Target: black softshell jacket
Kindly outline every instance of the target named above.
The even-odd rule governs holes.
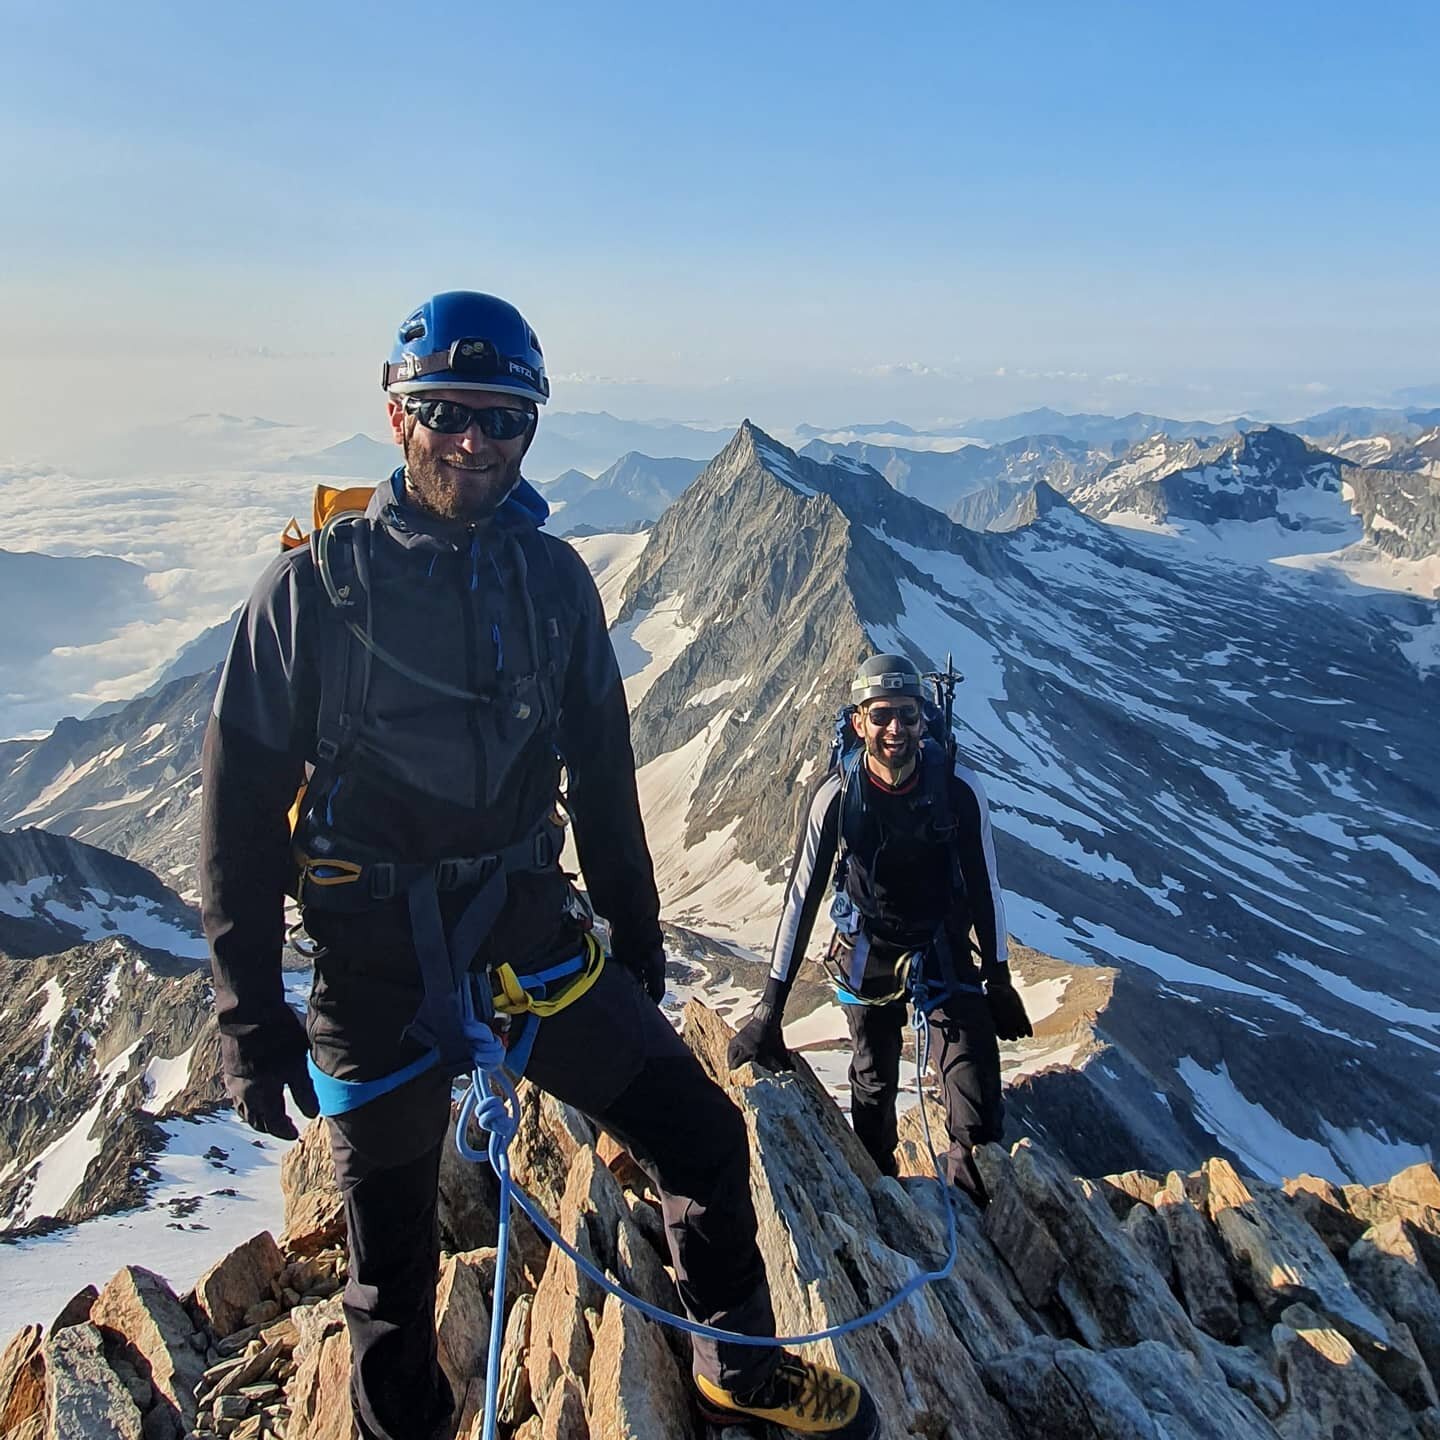
[[[523,552],[514,537],[537,519],[512,500],[486,528],[441,521],[407,504],[399,471],[370,501],[370,631],[377,643],[423,674],[463,690],[495,693],[499,702],[483,706],[437,694],[373,659],[354,757],[324,795],[312,796],[309,829],[335,848],[406,863],[489,853],[522,839],[556,804],[562,754],[575,840],[591,900],[611,924],[613,949],[633,954],[659,946],[658,900],[639,810],[625,696],[599,596],[584,562],[567,543],[538,531]],[[293,871],[288,811],[315,751],[321,646],[343,643],[308,546],[279,556],[266,570],[240,616],[205,738],[200,866],[204,925],[210,943],[224,1067],[245,1076],[294,1057],[298,1028],[286,1022],[281,975],[285,892]],[[562,883],[551,877],[519,876],[479,964],[502,958],[522,969],[556,940]],[[540,705],[512,703],[516,681],[536,671],[536,624],[557,667],[558,726],[542,726]],[[364,949],[409,947],[404,896],[365,917]],[[534,574],[536,555],[549,573]]]
[[[977,774],[957,761],[949,778],[951,812],[957,827],[953,843],[964,885],[955,893],[945,922],[957,963],[968,969],[969,933],[974,930],[981,974],[989,977],[1007,968],[1008,936],[986,795]],[[789,875],[782,914],[772,953],[771,978],[789,987],[794,981],[822,905],[833,893],[832,878],[835,869],[842,809],[843,774],[836,768],[823,777],[811,795]],[[861,768],[861,781],[872,786],[868,793],[871,810],[896,813],[897,821],[909,798],[903,795],[885,795]],[[915,856],[914,884],[931,883],[924,855]],[[870,870],[875,866],[874,831],[858,856]],[[865,844],[864,837],[849,837],[853,843]]]

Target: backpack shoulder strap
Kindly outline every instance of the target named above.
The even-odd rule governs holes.
[[[569,608],[562,593],[553,553],[543,534],[537,529],[522,527],[512,532],[523,567],[521,586],[531,649],[542,708],[542,723],[558,734],[560,702],[566,656],[562,630],[562,618]]]
[[[368,609],[368,588],[363,585],[359,548],[368,545],[368,526],[362,512],[336,511],[318,529],[311,532],[309,539],[316,570],[327,600],[320,608],[322,629],[319,698],[317,708],[314,769],[309,782],[310,805],[328,805],[344,762],[354,740],[369,684],[370,656],[356,644],[351,632],[355,625],[348,612]]]

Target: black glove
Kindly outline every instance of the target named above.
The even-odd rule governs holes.
[[[793,1069],[793,1061],[783,1039],[782,1029],[784,1005],[790,986],[771,977],[768,981],[764,996],[747,1021],[731,1040],[727,1049],[727,1064],[732,1071],[747,1063],[756,1062],[771,1070],[788,1071]]]
[[[1033,1029],[1020,995],[1014,988],[1007,970],[985,979],[985,991],[997,1038],[1006,1041],[1013,1041],[1033,1036]]]
[[[295,1013],[286,1005],[272,1023],[258,1028],[254,1040],[264,1036],[267,1051],[263,1059],[257,1058],[241,1073],[226,1073],[223,1082],[241,1120],[253,1129],[286,1140],[296,1139],[298,1133],[286,1110],[284,1091],[288,1088],[297,1108],[309,1119],[319,1114],[318,1100],[306,1066],[307,1042],[304,1027]],[[222,1052],[228,1052],[233,1063],[244,1063],[241,1047],[238,1043],[222,1044]]]
[[[286,1109],[284,1093],[287,1087],[297,1107],[308,1119],[319,1114],[318,1100],[303,1057],[279,1071],[271,1071],[248,1077],[226,1076],[226,1088],[242,1121],[255,1130],[285,1140],[295,1140],[298,1133]]]
[[[612,956],[633,973],[651,999],[657,1006],[661,1004],[666,990],[666,957],[663,944],[658,942],[635,949],[628,945],[615,944],[612,937]]]

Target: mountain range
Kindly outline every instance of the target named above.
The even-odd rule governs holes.
[[[572,468],[538,487],[553,510],[547,528],[560,535],[632,532],[656,520],[703,468],[703,461],[680,457],[656,458],[632,450],[595,477]]]
[[[1005,1053],[1014,1116],[1082,1169],[1185,1165],[1219,1147],[1261,1178],[1305,1168],[1339,1181],[1373,1178],[1429,1154],[1440,1125],[1433,1056],[1440,1051],[1440,807],[1433,766],[1433,713],[1440,696],[1440,605],[1420,597],[1325,584],[1301,566],[1307,547],[1388,543],[1425,564],[1436,553],[1432,482],[1421,469],[1363,469],[1266,427],[1212,442],[1156,438],[1118,462],[1060,442],[1042,453],[1071,493],[1033,475],[1016,490],[1013,529],[978,533],[903,492],[846,449],[798,454],[747,422],[644,534],[579,541],[606,598],[632,709],[639,784],[671,938],[740,1014],[759,987],[797,819],[828,752],[831,719],[857,659],[876,648],[900,649],[928,668],[951,654],[966,677],[957,711],[957,739],[989,791],[1021,982],[1039,1022],[1035,1041]],[[182,942],[160,966],[117,915],[183,902],[96,869],[94,845],[147,867],[181,895],[193,895],[199,746],[216,679],[206,667],[106,715],[63,722],[46,738],[0,744],[0,822],[85,841],[62,854],[26,830],[0,916],[14,995],[4,1076],[34,1068],[57,984],[83,1035],[96,1039],[117,956],[134,954],[167,984],[196,969]],[[124,1154],[143,1154],[147,1125],[140,1051],[109,1069],[134,1036],[122,1028],[83,1066],[68,1108],[48,1100],[69,1136],[94,1105],[133,1118]],[[837,1007],[810,981],[791,1030],[838,1093],[844,1086]],[[204,979],[196,970],[177,1035],[136,995],[159,1056],[173,1058],[198,1041]],[[28,1115],[0,1159],[17,1187],[57,1135]],[[38,1217],[33,1188],[0,1192],[20,1226]],[[132,898],[81,924],[101,895]],[[1030,445],[991,463],[1023,465]],[[197,1095],[217,1092],[192,1065]],[[66,975],[84,977],[73,1004]],[[133,1194],[106,1181],[94,1194]]]

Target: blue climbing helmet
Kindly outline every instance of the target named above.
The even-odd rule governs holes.
[[[541,405],[547,402],[550,392],[541,346],[535,332],[516,308],[498,297],[473,291],[449,291],[434,295],[402,320],[388,361],[382,366],[382,388],[391,394],[404,395],[442,389],[504,392],[517,395]]]

